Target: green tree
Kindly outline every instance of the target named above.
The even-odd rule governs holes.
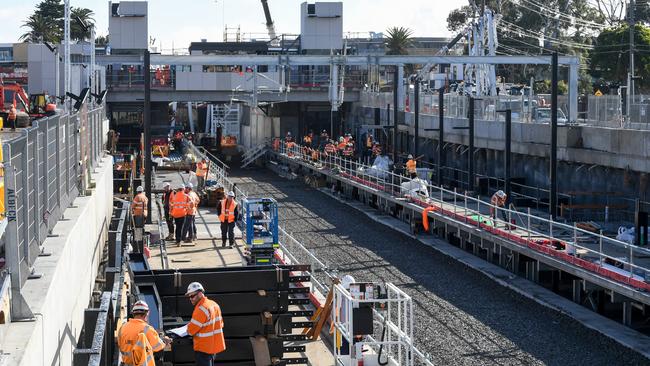
[[[411,46],[413,42],[411,29],[403,27],[391,27],[386,30],[388,36],[385,41],[385,45],[387,50],[386,54],[391,55],[403,55],[408,54],[407,48]]]
[[[109,41],[109,35],[100,35],[95,37],[95,44],[98,46],[104,46],[108,45]]]
[[[70,35],[71,39],[78,41],[82,41],[90,38],[91,34],[91,28],[94,27],[94,20],[93,16],[94,14],[92,10],[85,8],[71,7],[71,33]],[[76,20],[77,19],[81,20],[88,28],[86,31]]]
[[[40,15],[35,13],[29,16],[27,20],[23,23],[22,27],[25,27],[29,29],[28,31],[20,36],[19,40],[26,42],[35,43],[44,42],[42,41],[51,42],[57,39],[53,33],[53,29],[49,21],[45,18]]]
[[[60,43],[63,38],[64,28],[64,3],[60,0],[43,0],[37,4],[34,11],[22,25],[29,30],[19,38],[29,42],[36,42],[45,41],[55,43]],[[80,26],[74,21],[74,17],[77,16],[86,22],[87,25],[94,26],[93,12],[89,9],[71,7],[71,39],[79,41],[89,37],[90,32],[84,32]]]
[[[627,24],[624,24],[615,28],[609,28],[601,32],[596,39],[595,46],[591,53],[591,73],[594,77],[606,79],[606,81],[623,83],[626,82],[629,65],[629,46],[627,42],[629,35],[629,28]],[[635,49],[635,75],[648,75],[650,72],[650,28],[644,25],[636,24],[634,29]],[[641,79],[639,85],[646,86],[650,84],[647,80]]]

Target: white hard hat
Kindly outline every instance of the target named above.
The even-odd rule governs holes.
[[[163,184],[163,188],[169,187],[170,185],[170,183],[168,182],[164,182]]]
[[[133,313],[138,313],[147,312],[149,311],[149,307],[147,303],[145,301],[139,300],[133,305],[132,310]]]
[[[193,188],[193,184],[191,182],[187,184],[186,187],[187,188],[192,189]]]
[[[231,197],[235,197],[235,193],[233,191],[229,191],[227,195],[227,196]]]
[[[141,186],[139,186],[136,188],[136,192],[143,192],[144,190],[145,189]]]
[[[185,185],[181,183],[181,184],[178,185],[178,189],[184,189],[185,187]]]
[[[501,190],[498,190],[496,193],[497,196],[502,198],[506,196],[505,192]]]
[[[351,284],[357,281],[350,275],[345,275],[341,280],[341,286],[347,290],[349,290]]]
[[[198,291],[204,292],[204,289],[202,285],[198,282],[193,282],[188,285],[187,291],[185,294],[185,296],[189,295]]]
[[[410,153],[407,158],[409,159],[413,159],[413,157]]]

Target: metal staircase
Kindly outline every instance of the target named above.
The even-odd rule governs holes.
[[[244,168],[251,164],[253,162],[266,153],[268,146],[267,141],[250,149],[245,152],[242,157],[242,163],[241,167]]]
[[[216,137],[218,127],[222,127],[222,136],[230,136],[236,138],[236,141],[240,142],[240,108],[239,104],[233,103],[228,104],[210,104],[208,107],[206,126],[206,130],[211,136]]]

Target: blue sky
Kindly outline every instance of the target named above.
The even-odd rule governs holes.
[[[155,45],[164,49],[179,48],[187,48],[190,42],[205,38],[211,41],[221,41],[224,21],[229,27],[240,25],[243,33],[266,35],[264,16],[260,0],[149,0],[149,34],[156,39]],[[389,26],[405,26],[411,28],[417,36],[445,36],[450,34],[446,28],[446,19],[450,10],[465,4],[467,0],[344,0],[344,32],[382,32]],[[18,37],[26,31],[21,26],[23,22],[33,11],[34,6],[39,0],[7,1],[0,8],[0,43],[17,42]],[[299,4],[305,0],[268,0],[271,13],[278,33],[291,33],[296,34],[300,32]],[[94,10],[99,34],[106,34],[108,30],[108,0],[71,0],[71,6],[84,7]]]

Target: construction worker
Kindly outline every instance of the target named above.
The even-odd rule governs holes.
[[[9,126],[11,126],[11,130],[14,131],[16,127],[17,111],[14,105],[12,105],[8,113],[8,119],[7,121]]]
[[[188,183],[185,188],[184,192],[187,194],[190,199],[188,210],[185,218],[183,232],[183,237],[185,240],[185,242],[191,242],[197,238],[196,232],[197,233],[195,221],[195,218],[198,211],[198,206],[200,202],[200,199],[197,193],[193,191],[193,187],[192,183]]]
[[[171,195],[170,200],[170,211],[171,215],[174,219],[175,229],[175,240],[176,244],[180,246],[181,240],[182,240],[183,228],[188,209],[190,208],[190,198],[184,191],[184,185],[182,184],[177,187],[175,192]]]
[[[204,157],[201,161],[196,164],[197,189],[198,191],[202,191],[204,189],[205,185],[205,181],[207,177],[208,171],[208,164],[205,158]]]
[[[344,137],[342,135],[340,138],[339,136],[339,141],[337,147],[338,152],[341,154],[342,154],[345,149],[347,145],[347,143]]]
[[[348,142],[343,150],[343,156],[349,159],[353,158],[354,152],[354,147],[352,143],[350,142]]]
[[[313,133],[311,130],[308,134],[303,137],[303,145],[308,148],[310,148],[312,147],[313,139]]]
[[[416,165],[417,165],[416,161],[410,153],[407,158],[406,167],[407,172],[409,175],[411,179],[413,179],[417,177],[417,172]]]
[[[508,223],[505,209],[502,208],[506,206],[505,205],[507,200],[507,196],[505,192],[501,190],[499,190],[493,194],[490,200],[490,215],[492,219],[496,221],[497,210],[501,212],[503,220]],[[505,226],[509,226],[507,223]],[[495,227],[496,223],[495,221]]]
[[[163,196],[162,196],[164,212],[169,234],[165,240],[172,240],[174,237],[174,220],[170,213],[170,199],[173,193],[171,186],[169,182],[165,182],[163,185]]]
[[[140,300],[135,303],[132,308],[132,317],[125,323],[120,328],[118,332],[118,345],[121,355],[122,365],[127,366],[141,365],[148,366],[155,366],[155,362],[153,353],[164,350],[165,344],[171,343],[171,339],[168,337],[161,338],[154,328],[147,323],[149,311],[148,303]],[[147,344],[143,344],[141,334],[146,335]]]
[[[195,352],[195,362],[196,366],[214,366],[214,356],[219,353],[223,352],[226,348],[223,332],[224,323],[219,305],[215,302],[207,298],[204,294],[205,290],[201,284],[197,282],[193,282],[188,285],[186,295],[194,307],[191,320],[188,324],[187,329],[188,334],[193,337],[193,348]]]
[[[378,143],[380,142],[375,142],[372,149],[372,152],[375,157],[383,155],[382,154],[382,149],[380,144]]]
[[[133,198],[131,206],[132,213],[134,224],[136,228],[140,228],[144,227],[145,221],[148,214],[147,210],[148,204],[148,199],[145,194],[142,186],[138,186],[136,189],[136,196]]]
[[[329,142],[329,136],[326,130],[322,130],[319,140],[319,147],[320,149],[324,149],[326,144]]]
[[[333,140],[329,140],[326,144],[325,143],[324,150],[327,155],[333,156],[331,155],[336,155],[337,151],[337,148]]]
[[[285,144],[286,152],[288,156],[292,156],[294,155],[293,151],[293,147],[295,146],[294,140],[293,142],[293,137],[290,131],[288,131],[285,138]]]
[[[235,222],[239,214],[238,206],[236,201],[234,192],[230,191],[217,207],[219,218],[221,225],[220,227],[222,236],[222,247],[226,247],[226,241],[229,240],[229,247],[232,247],[235,243],[234,232]]]

